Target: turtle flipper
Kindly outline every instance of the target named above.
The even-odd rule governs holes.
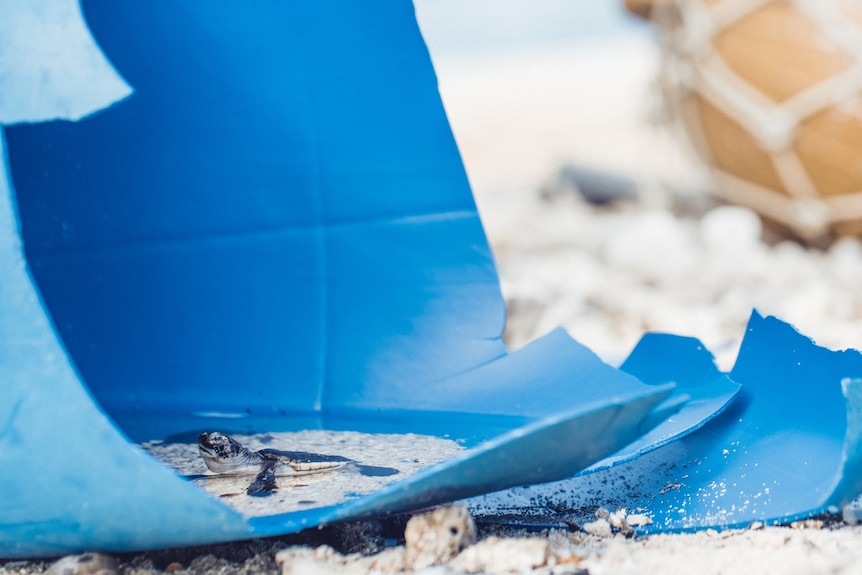
[[[337,469],[346,465],[349,461],[314,461],[292,460],[284,463],[298,474],[305,474],[329,471]]]
[[[257,496],[259,497],[269,495],[277,490],[276,475],[275,470],[278,463],[277,459],[266,459],[262,464],[261,470],[257,475],[252,483],[247,487],[247,494],[251,496]]]
[[[349,463],[354,463],[351,459],[337,455],[329,455],[309,452],[287,451],[271,449],[264,449],[256,452],[264,458],[277,458],[281,464],[276,470],[276,475],[301,475],[331,471],[344,466]]]

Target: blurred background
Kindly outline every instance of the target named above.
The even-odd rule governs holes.
[[[509,312],[507,340],[515,349],[559,325],[611,363],[620,363],[645,331],[662,331],[698,337],[715,353],[722,368],[731,367],[752,308],[781,317],[823,345],[837,349],[862,346],[862,247],[856,237],[803,238],[781,226],[765,225],[750,208],[719,198],[715,177],[690,141],[667,97],[667,38],[655,26],[628,13],[620,0],[414,0],[418,17],[438,75],[440,90],[497,260]],[[734,150],[733,133],[724,142]],[[698,5],[721,4],[713,0]]]
[[[476,193],[538,186],[565,163],[573,162],[649,178],[657,169],[643,151],[657,136],[648,123],[661,101],[653,88],[660,56],[653,27],[629,15],[619,0],[540,0],[528,3],[506,0],[416,0],[418,17],[438,75],[443,98]]]

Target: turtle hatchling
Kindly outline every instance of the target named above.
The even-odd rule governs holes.
[[[300,475],[330,471],[343,467],[352,460],[341,456],[333,456],[302,452],[294,452],[266,449],[251,451],[229,436],[218,432],[201,433],[198,439],[199,451],[208,469],[212,474],[237,476],[246,475],[256,475],[254,480],[247,489],[248,495],[264,495],[277,490],[276,477],[281,476]]]

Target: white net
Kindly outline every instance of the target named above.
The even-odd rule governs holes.
[[[807,237],[822,236],[843,223],[862,221],[862,28],[862,3],[852,0],[666,0],[653,2],[650,18],[661,28],[664,57],[663,81],[674,109],[682,117],[692,139],[715,172],[719,193],[732,202],[745,205]]]

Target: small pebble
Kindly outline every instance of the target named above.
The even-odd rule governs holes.
[[[523,573],[544,565],[548,562],[549,554],[549,541],[544,538],[504,538],[491,536],[467,548],[451,561],[450,566],[457,570],[469,573]]]
[[[627,520],[628,524],[634,527],[650,525],[654,522],[647,515],[643,514],[631,514],[627,516]]]
[[[412,569],[417,570],[444,563],[453,558],[475,540],[475,525],[469,512],[465,507],[458,505],[449,505],[437,508],[430,512],[414,516],[408,521],[405,531],[406,557],[407,565]]]
[[[97,553],[83,553],[85,554],[65,556],[53,563],[46,572],[47,575],[114,575],[118,573],[117,567],[118,563],[116,559],[108,555]]]
[[[606,518],[599,518],[595,520],[596,521],[584,523],[582,527],[583,531],[599,537],[612,537],[612,532],[611,525]]]

